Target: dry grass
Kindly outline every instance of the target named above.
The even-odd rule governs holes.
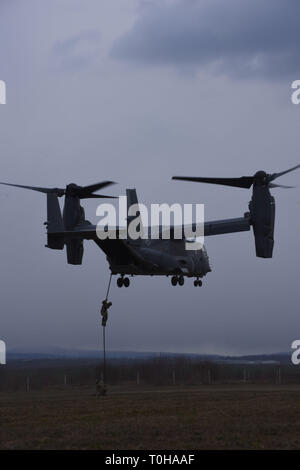
[[[195,389],[191,387],[185,390],[173,388],[134,391],[113,389],[107,397],[96,399],[93,390],[83,388],[24,393],[0,394],[0,449],[78,449],[133,450],[144,449],[148,450],[173,449],[300,449],[300,388],[293,386],[271,387],[247,386],[227,387],[209,386]]]

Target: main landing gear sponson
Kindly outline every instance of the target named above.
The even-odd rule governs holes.
[[[124,285],[125,287],[129,287],[130,283],[130,281],[128,277],[120,277],[117,279],[117,283],[118,287],[122,287]]]

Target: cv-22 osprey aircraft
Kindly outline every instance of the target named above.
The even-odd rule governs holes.
[[[83,240],[93,240],[106,255],[112,275],[119,275],[116,285],[128,287],[130,283],[128,276],[142,275],[159,276],[171,276],[172,286],[183,285],[185,277],[194,278],[194,286],[202,286],[201,279],[211,270],[207,253],[204,246],[197,250],[186,250],[186,244],[189,240],[175,238],[176,226],[169,227],[170,233],[170,239],[164,239],[160,236],[156,239],[134,239],[121,237],[100,239],[97,234],[97,226],[90,223],[85,217],[84,209],[81,205],[81,199],[100,198],[112,197],[93,193],[114,183],[110,180],[84,187],[71,183],[65,189],[57,188],[47,188],[6,183],[0,183],[5,185],[37,191],[47,194],[47,243],[46,247],[56,250],[63,250],[66,246],[67,262],[74,265],[82,264],[84,249]],[[233,178],[173,177],[173,179],[217,184],[242,188],[252,188],[252,196],[249,206],[249,211],[242,217],[237,218],[204,222],[204,236],[210,236],[238,232],[249,231],[252,226],[255,240],[256,256],[264,258],[272,258],[274,241],[275,203],[274,197],[270,193],[270,188],[282,187],[289,188],[291,186],[284,186],[272,183],[275,179],[300,167],[298,165],[290,169],[279,173],[268,174],[263,171],[256,172],[254,176]],[[128,208],[134,204],[138,204],[136,189],[127,189],[127,202]],[[65,196],[63,215],[57,198]],[[158,227],[161,236],[165,228]],[[120,227],[116,227],[116,233],[120,232]],[[127,217],[127,224],[129,224],[131,217]]]

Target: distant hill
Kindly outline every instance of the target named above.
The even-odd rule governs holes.
[[[187,357],[192,360],[194,359],[213,362],[238,364],[277,363],[284,364],[291,363],[291,352],[285,352],[269,354],[264,354],[237,356],[229,356],[204,354],[157,352],[121,351],[107,351],[107,357],[113,359],[128,359],[137,360],[148,359],[161,356],[166,357]],[[56,347],[47,347],[37,350],[15,349],[7,351],[7,362],[49,359],[96,359],[102,356],[102,350],[91,350],[67,349]]]

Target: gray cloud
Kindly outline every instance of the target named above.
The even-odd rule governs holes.
[[[300,15],[300,3],[296,0],[231,0],[177,0],[156,2],[149,3],[141,9],[139,15],[132,28],[116,40],[111,51],[111,56],[118,59],[125,59],[143,63],[176,65],[182,67],[191,66],[211,67],[219,72],[241,77],[262,77],[275,78],[292,75],[296,76],[300,69],[298,46],[300,38],[298,19]]]
[[[101,41],[101,33],[95,30],[90,30],[74,35],[56,43],[53,49],[54,52],[59,61],[59,64],[63,67],[71,70],[89,66],[99,55],[99,49]]]

